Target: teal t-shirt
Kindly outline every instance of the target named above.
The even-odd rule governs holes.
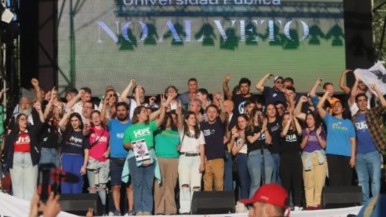
[[[177,147],[180,143],[179,135],[178,131],[168,130],[164,130],[155,136],[155,152],[157,157],[166,158],[177,158],[179,157],[179,153],[177,149]]]
[[[132,125],[126,129],[124,134],[123,143],[131,143],[142,140],[145,140],[147,148],[153,148],[154,146],[154,133],[158,128],[155,121],[152,121],[147,124],[143,123],[137,123]]]
[[[326,116],[324,117],[324,121],[326,125],[327,129],[327,138],[326,153],[329,154],[339,155],[346,156],[351,156],[351,143],[350,138],[355,138],[356,136],[354,126],[350,119],[340,119],[333,116],[326,112]]]

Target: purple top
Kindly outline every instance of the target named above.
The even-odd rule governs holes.
[[[316,133],[316,129],[309,133],[309,138],[303,150],[303,151],[308,152],[314,152],[314,151],[323,149],[320,144],[317,138]],[[307,130],[303,129],[302,134],[304,139],[306,135],[306,131]],[[322,131],[321,136],[324,140],[325,138],[324,133]]]

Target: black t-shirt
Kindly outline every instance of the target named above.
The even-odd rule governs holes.
[[[282,120],[277,118],[274,122],[270,123],[268,121],[267,126],[267,128],[272,138],[272,145],[268,147],[270,151],[275,154],[280,153],[281,145],[280,135],[282,130]]]
[[[251,143],[248,140],[248,136],[253,136],[261,131],[261,127],[254,127],[253,131],[249,130],[246,131],[247,145],[248,149],[248,153],[255,150],[262,149],[263,147],[267,147],[265,142],[266,138],[265,133],[264,133],[258,137],[258,138],[255,142]]]
[[[57,149],[59,147],[58,140],[59,136],[58,132],[58,128],[54,126],[47,124],[49,123],[44,123],[39,139],[39,141],[40,147],[49,148],[53,148]]]
[[[297,130],[289,130],[286,136],[284,137],[282,137],[282,143],[281,154],[284,155],[288,155],[299,154],[300,150],[301,152],[300,145],[301,140],[296,131]]]
[[[82,155],[84,154],[84,149],[89,149],[90,147],[90,145],[88,139],[83,135],[82,131],[76,131],[72,133],[69,138],[65,141],[64,142],[62,150],[63,153],[79,154]]]
[[[205,140],[205,155],[208,161],[209,160],[220,158],[224,158],[225,157],[224,146],[225,148],[224,143],[225,127],[224,125],[219,118],[218,118],[215,123],[211,124],[210,123],[205,121],[201,123],[201,129],[203,133]]]
[[[265,86],[263,91],[262,94],[264,98],[265,102],[265,106],[266,105],[270,103],[274,103],[278,101],[282,102],[282,103],[286,104],[286,99],[284,93],[280,91],[270,87],[266,86]]]
[[[233,114],[237,117],[241,114],[245,113],[244,105],[246,101],[252,100],[253,101],[257,101],[257,97],[252,94],[249,95],[251,96],[245,97],[239,94],[237,94],[232,96],[232,100],[234,103],[234,107]]]

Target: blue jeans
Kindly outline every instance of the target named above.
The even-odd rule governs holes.
[[[371,152],[363,154],[356,154],[356,164],[355,168],[357,173],[358,179],[358,183],[362,188],[362,199],[363,204],[367,202],[370,198],[370,188],[371,186],[371,196],[375,196],[380,193],[381,181],[381,154],[377,151],[373,151],[375,152]],[[369,181],[371,184],[369,187]]]
[[[61,193],[64,194],[77,194],[82,193],[83,189],[83,177],[80,173],[84,160],[83,156],[78,154],[73,154],[63,153],[62,156],[62,167],[65,173],[71,173],[74,175],[78,177],[78,182],[71,183],[69,182],[62,182],[61,185]]]
[[[233,182],[233,162],[232,155],[227,151],[225,151],[224,171],[224,191],[234,191]]]
[[[135,156],[129,159],[129,165],[130,173],[132,180],[134,199],[134,213],[143,212],[152,212],[153,208],[153,192],[154,178],[155,162],[148,166],[137,166],[136,160]]]
[[[240,186],[239,195],[239,199],[248,199],[249,197],[250,184],[251,184],[250,176],[248,170],[247,164],[248,160],[248,155],[246,154],[240,154],[240,153],[236,155],[237,170],[238,172]]]
[[[263,157],[262,153],[260,149],[252,151],[248,155],[248,162],[247,162],[249,174],[251,179],[250,191],[249,192],[249,197],[252,198],[256,190],[260,187],[262,176],[262,169],[264,169],[264,183],[266,184],[270,183],[272,179],[272,175],[274,166],[274,162],[272,157],[270,151],[266,149],[264,149],[264,168],[262,168],[263,164]]]
[[[278,153],[273,153],[271,154],[274,162],[274,166],[272,178],[272,182],[274,183],[281,184],[280,175],[280,154]]]
[[[41,150],[41,152],[39,164],[44,164],[51,163],[55,165],[57,167],[59,166],[59,162],[58,151],[54,148],[46,148],[42,147]]]

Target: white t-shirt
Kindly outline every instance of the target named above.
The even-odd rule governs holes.
[[[181,144],[181,147],[180,152],[191,153],[199,153],[199,147],[201,144],[205,144],[204,136],[201,130],[198,138],[196,138],[193,136],[184,135],[184,130],[182,129],[183,130],[179,130],[179,134],[182,146]],[[194,135],[194,131],[190,131],[190,135]]]
[[[349,99],[348,103],[351,114],[353,117],[359,110],[359,108],[356,102],[355,101],[352,105],[350,102],[350,101]],[[373,95],[371,91],[368,91],[365,93],[368,99],[367,107],[368,109],[372,108],[370,106],[372,95]]]

